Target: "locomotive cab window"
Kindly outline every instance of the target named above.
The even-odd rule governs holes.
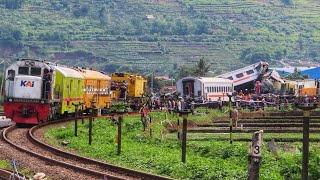
[[[15,70],[11,69],[9,70],[8,71],[8,80],[13,81],[14,81],[15,74]]]
[[[41,76],[41,68],[33,67],[31,67],[31,75],[34,76]]]
[[[28,75],[29,73],[29,67],[19,67],[18,72],[18,74],[23,75]]]
[[[233,77],[231,76],[227,78],[230,80],[233,80]]]

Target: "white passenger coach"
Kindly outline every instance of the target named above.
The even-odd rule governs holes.
[[[209,101],[217,101],[220,96],[222,101],[228,101],[228,97],[227,94],[231,94],[234,92],[233,81],[226,78],[200,77],[186,77],[177,81],[177,92],[180,93],[183,98],[193,98],[197,101],[202,101],[200,100]]]

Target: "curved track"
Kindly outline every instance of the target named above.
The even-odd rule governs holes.
[[[24,176],[15,174],[12,172],[2,169],[0,169],[0,180],[16,179],[23,179]]]
[[[5,141],[21,151],[25,152],[32,156],[39,158],[50,164],[53,166],[60,166],[65,168],[70,169],[79,173],[79,180],[80,179],[101,179],[105,178],[112,179],[171,179],[169,178],[155,175],[143,172],[130,169],[124,168],[103,162],[80,156],[60,150],[48,145],[41,142],[34,137],[34,134],[36,130],[50,124],[62,122],[67,122],[66,121],[56,121],[39,125],[34,127],[30,129],[24,129],[15,127],[17,126],[12,126],[4,130],[2,135]],[[83,174],[83,178],[80,175]]]

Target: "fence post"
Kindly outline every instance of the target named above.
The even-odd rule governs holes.
[[[302,162],[302,180],[308,180],[308,167],[309,149],[309,129],[310,123],[309,125],[310,119],[310,111],[317,108],[317,104],[309,103],[308,101],[303,104],[298,105],[297,108],[301,109],[304,111],[303,114],[303,143]],[[306,98],[308,98],[307,96]]]
[[[92,114],[93,108],[90,107],[89,110],[89,145],[91,145],[92,141]]]
[[[262,153],[262,147],[261,149],[262,143],[262,138],[263,130],[261,130],[256,132],[255,132],[252,137],[252,143],[249,148],[248,157],[248,180],[258,180],[259,178],[259,172],[261,159]]]
[[[75,106],[75,136],[79,135],[78,134],[77,132],[78,126],[77,120],[78,114],[78,106],[81,104],[75,104],[73,103],[71,104]]]
[[[92,141],[92,124],[93,119],[92,115],[93,117],[94,103],[96,102],[92,101],[91,102],[91,107],[89,109],[89,145],[91,145]]]
[[[232,114],[231,110],[232,112],[232,100],[231,99],[232,95],[227,94],[227,95],[229,98],[229,123],[230,131],[229,129],[230,137],[230,144],[234,143],[233,142],[232,131],[233,133],[232,126],[232,117],[231,112]]]
[[[121,137],[122,131],[121,126],[123,117],[122,116],[121,114],[118,118],[118,124],[117,122],[118,126],[118,148],[117,155],[120,155],[121,153]]]
[[[84,124],[83,109],[83,106],[81,106],[81,111],[82,115],[81,113],[82,119],[82,124]]]
[[[185,163],[186,161],[186,149],[187,133],[187,118],[189,113],[191,113],[190,110],[186,109],[187,110],[183,110],[179,111],[179,113],[183,118],[183,122],[182,137],[182,162]]]
[[[310,115],[310,111],[306,110],[305,110],[303,114],[303,148],[303,156],[302,173],[302,180],[308,180],[308,168],[309,144],[309,127]]]
[[[181,128],[180,125],[180,121],[178,117],[177,122],[177,138],[180,139],[180,132]]]
[[[150,126],[149,124],[150,128],[150,136],[152,139],[152,117],[150,115],[149,119],[150,117],[150,122],[149,120]]]

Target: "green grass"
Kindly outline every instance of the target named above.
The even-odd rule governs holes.
[[[187,135],[187,139],[191,141],[206,140],[208,141],[213,140],[219,140],[224,141],[229,140],[230,134],[228,133],[188,133]],[[302,134],[278,133],[266,133],[262,135],[264,139],[281,138],[289,138],[293,139],[294,138],[298,138],[302,139],[303,138],[303,134],[301,133]],[[235,140],[241,138],[253,139],[252,138],[252,134],[250,133],[233,133],[232,135]],[[165,136],[166,139],[173,139],[171,140],[177,139],[177,137],[176,133],[172,133]],[[311,134],[308,136],[312,139],[320,139],[320,134]]]
[[[245,142],[235,142],[231,144],[227,141],[187,141],[187,163],[181,163],[181,142],[174,138],[168,138],[160,134],[166,130],[163,126],[171,120],[164,120],[164,113],[151,113],[153,120],[152,128],[153,132],[153,137],[149,138],[149,131],[143,132],[139,116],[124,117],[124,122],[122,128],[122,152],[120,156],[117,155],[117,146],[115,143],[115,139],[117,132],[117,126],[112,123],[107,119],[95,119],[93,127],[93,139],[91,147],[88,144],[88,122],[86,121],[84,125],[80,124],[78,128],[78,137],[74,137],[74,130],[73,123],[68,124],[65,128],[59,125],[55,128],[50,129],[45,136],[48,142],[61,147],[61,142],[67,139],[70,143],[65,148],[74,150],[85,156],[87,156],[129,168],[140,170],[180,179],[246,179],[247,171],[247,152],[249,143]],[[263,154],[260,179],[276,180],[281,179],[300,179],[301,175],[301,155],[300,151],[290,151],[279,148],[278,157],[275,157],[263,147]],[[314,179],[319,177],[318,163],[320,159],[320,143],[311,143],[310,148],[310,177]],[[287,143],[286,146],[301,149],[301,143]],[[205,116],[195,121],[203,121],[209,117]],[[189,116],[188,119],[194,118],[193,116]],[[204,108],[199,111],[206,111]],[[171,119],[176,121],[176,118]]]
[[[0,169],[4,169],[9,171],[13,171],[14,167],[13,169],[12,163],[7,160],[0,160]],[[27,177],[32,177],[34,174],[32,170],[28,168],[24,169],[21,169],[21,171],[18,164],[17,169],[18,167],[18,172],[23,175]]]
[[[11,167],[10,163],[6,160],[0,160],[0,168],[3,169],[10,169]]]

